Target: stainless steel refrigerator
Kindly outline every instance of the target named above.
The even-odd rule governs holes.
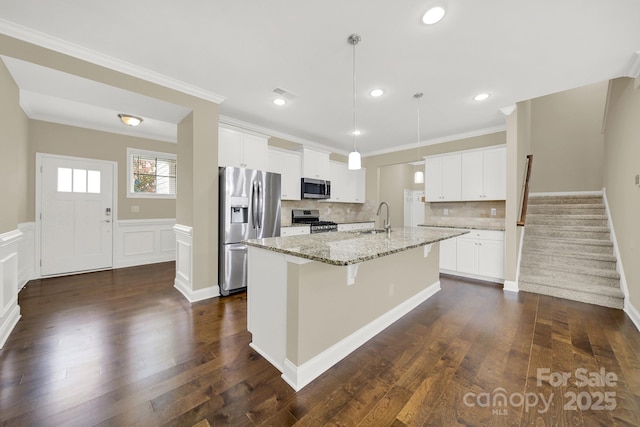
[[[241,241],[249,239],[273,237],[280,237],[281,217],[281,175],[263,171],[232,167],[220,167],[219,172],[220,193],[219,208],[219,283],[221,295],[226,296],[234,292],[244,290],[247,285],[247,263],[248,247]]]

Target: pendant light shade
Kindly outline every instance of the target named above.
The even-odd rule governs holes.
[[[418,133],[417,135],[418,147],[418,157],[420,157],[420,100],[423,95],[422,91],[417,93],[412,96],[417,100]],[[424,171],[416,171],[414,174],[414,184],[424,184]]]
[[[357,170],[361,169],[361,156],[356,147],[356,134],[357,136],[356,127],[356,45],[361,41],[361,37],[357,34],[351,34],[348,39],[348,43],[353,46],[353,130],[352,134],[353,138],[353,150],[348,157],[348,170]]]
[[[357,170],[361,169],[361,156],[359,152],[357,151],[353,151],[349,153],[348,160],[348,169],[351,170]]]

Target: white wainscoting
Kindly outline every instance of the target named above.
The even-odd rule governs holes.
[[[194,290],[193,287],[193,227],[177,224],[174,225],[173,230],[175,234],[176,245],[176,276],[174,282],[174,287],[183,294],[186,299],[191,302],[196,302],[211,298],[220,296],[219,287],[217,284],[212,286]]]
[[[20,309],[17,298],[19,281],[19,248],[23,233],[19,230],[15,230],[0,235],[0,348],[2,348],[20,318]]]
[[[143,220],[121,220],[117,221],[114,243],[114,268],[121,268],[176,260],[176,240],[174,231],[175,219],[145,219]]]
[[[18,292],[22,289],[27,282],[37,278],[36,272],[35,255],[35,222],[24,223],[18,224],[18,230],[23,233],[22,238],[19,243],[19,255]]]

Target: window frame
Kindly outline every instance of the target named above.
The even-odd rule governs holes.
[[[177,191],[177,154],[132,148],[127,148],[127,198],[140,198],[163,199],[176,199]],[[176,194],[141,193],[133,191],[134,179],[133,157],[136,155],[147,157],[154,157],[159,159],[174,160],[176,161]]]

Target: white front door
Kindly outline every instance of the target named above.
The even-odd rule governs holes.
[[[41,233],[41,276],[55,275],[108,268],[112,267],[113,194],[113,182],[114,168],[113,163],[84,159],[49,157],[43,155],[41,159],[40,189],[41,189],[40,217]]]

